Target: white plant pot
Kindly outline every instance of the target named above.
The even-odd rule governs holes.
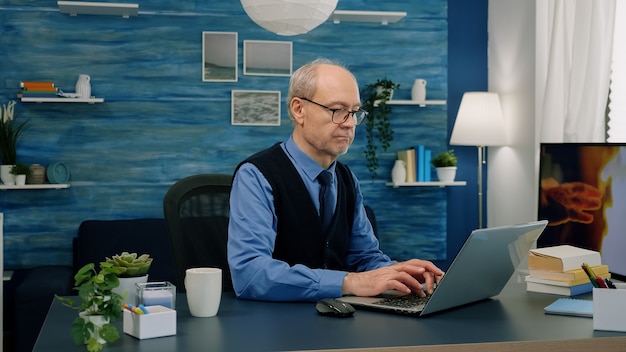
[[[114,288],[112,291],[118,294],[123,297],[126,291],[126,296],[122,302],[131,304],[136,305],[138,304],[137,299],[137,288],[136,284],[141,283],[146,283],[148,279],[148,274],[138,277],[120,277],[119,280],[120,283],[118,287]]]
[[[14,165],[0,165],[0,180],[1,178],[3,184],[8,185],[15,185],[15,175],[11,174],[11,171]]]
[[[105,344],[106,342],[99,334],[103,326],[109,323],[109,319],[107,317],[100,315],[87,315],[86,312],[80,312],[79,315],[82,318],[87,322],[93,323],[94,327],[93,331],[90,330],[90,336],[95,337],[100,344]],[[84,341],[85,344],[88,341]]]
[[[20,175],[15,175],[15,184],[18,186],[22,186],[26,184],[26,175],[24,174],[18,174]]]
[[[453,182],[455,179],[457,168],[456,166],[452,167],[440,167],[436,168],[437,176],[439,181],[442,182]]]

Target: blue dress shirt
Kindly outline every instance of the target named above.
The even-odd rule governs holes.
[[[234,178],[230,199],[230,212],[228,250],[228,258],[236,294],[241,298],[278,301],[315,301],[320,299],[341,297],[343,280],[347,272],[323,269],[312,269],[300,264],[290,267],[287,263],[272,258],[277,232],[277,218],[271,186],[260,171],[253,164],[247,163],[240,167]],[[363,200],[358,181],[353,174],[356,187],[356,206],[349,251],[346,263],[357,271],[366,271],[386,266],[393,263],[390,258],[380,251],[378,242],[363,207]],[[316,178],[323,168],[298,148],[291,137],[281,145],[299,173],[319,212],[319,191],[321,186]],[[335,162],[328,170],[333,174],[332,191],[336,199],[337,189],[335,170]]]

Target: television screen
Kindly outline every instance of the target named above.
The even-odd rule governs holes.
[[[561,244],[568,244],[601,252],[603,263],[608,265],[613,276],[619,279],[626,279],[626,144],[561,143],[542,143],[540,151],[540,171],[538,217],[549,221],[548,226],[538,240],[538,247],[543,247]]]

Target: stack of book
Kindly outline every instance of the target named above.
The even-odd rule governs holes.
[[[425,149],[424,145],[419,145],[419,146],[410,148],[406,150],[397,151],[397,159],[403,161],[406,169],[406,182],[410,183],[413,182],[431,182],[431,162],[432,154],[431,150]]]
[[[525,279],[527,286],[527,291],[547,293],[568,296],[573,296],[593,291],[593,286],[588,275],[582,268],[583,263],[588,264],[596,275],[602,278],[610,278],[609,267],[601,263],[601,256],[599,252],[585,249],[568,245],[561,245],[530,250],[528,256],[529,275]]]
[[[22,90],[18,97],[23,98],[52,98],[57,97],[58,90],[53,82],[25,81],[19,83]]]

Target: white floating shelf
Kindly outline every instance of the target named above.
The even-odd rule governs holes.
[[[427,100],[423,101],[407,100],[390,100],[386,102],[389,105],[418,105],[424,107],[422,106],[433,105],[445,105],[447,101],[443,100]]]
[[[423,101],[409,100],[390,100],[386,101],[387,106],[388,105],[417,105],[421,107],[424,107],[428,105],[444,105],[446,104],[446,100],[427,100]],[[375,102],[374,106],[378,106],[378,102],[380,102],[380,100],[379,100]]]
[[[32,189],[30,190],[39,189],[65,189],[70,187],[70,185],[68,184],[33,184],[19,185],[21,186],[15,185],[6,185],[2,184],[1,186],[0,184],[0,190],[25,190]]]
[[[121,16],[128,19],[131,16],[137,16],[138,12],[139,4],[125,3],[88,2],[80,1],[57,1],[58,6],[61,13],[65,13],[71,16],[75,16],[79,14],[104,15],[112,15]]]
[[[386,185],[391,186],[395,188],[400,187],[431,187],[435,186],[439,187],[454,186],[466,186],[466,181],[441,182],[437,181],[433,181],[431,182],[411,182],[399,183],[387,182]]]
[[[380,23],[385,26],[389,23],[394,23],[399,21],[408,14],[404,12],[370,11],[361,11],[339,10],[335,10],[329,18],[333,23],[338,24],[342,22],[369,22]]]
[[[97,103],[103,103],[105,98],[65,98],[61,97],[55,98],[30,97],[29,97],[22,97],[21,102],[47,103],[88,103],[92,104]]]

